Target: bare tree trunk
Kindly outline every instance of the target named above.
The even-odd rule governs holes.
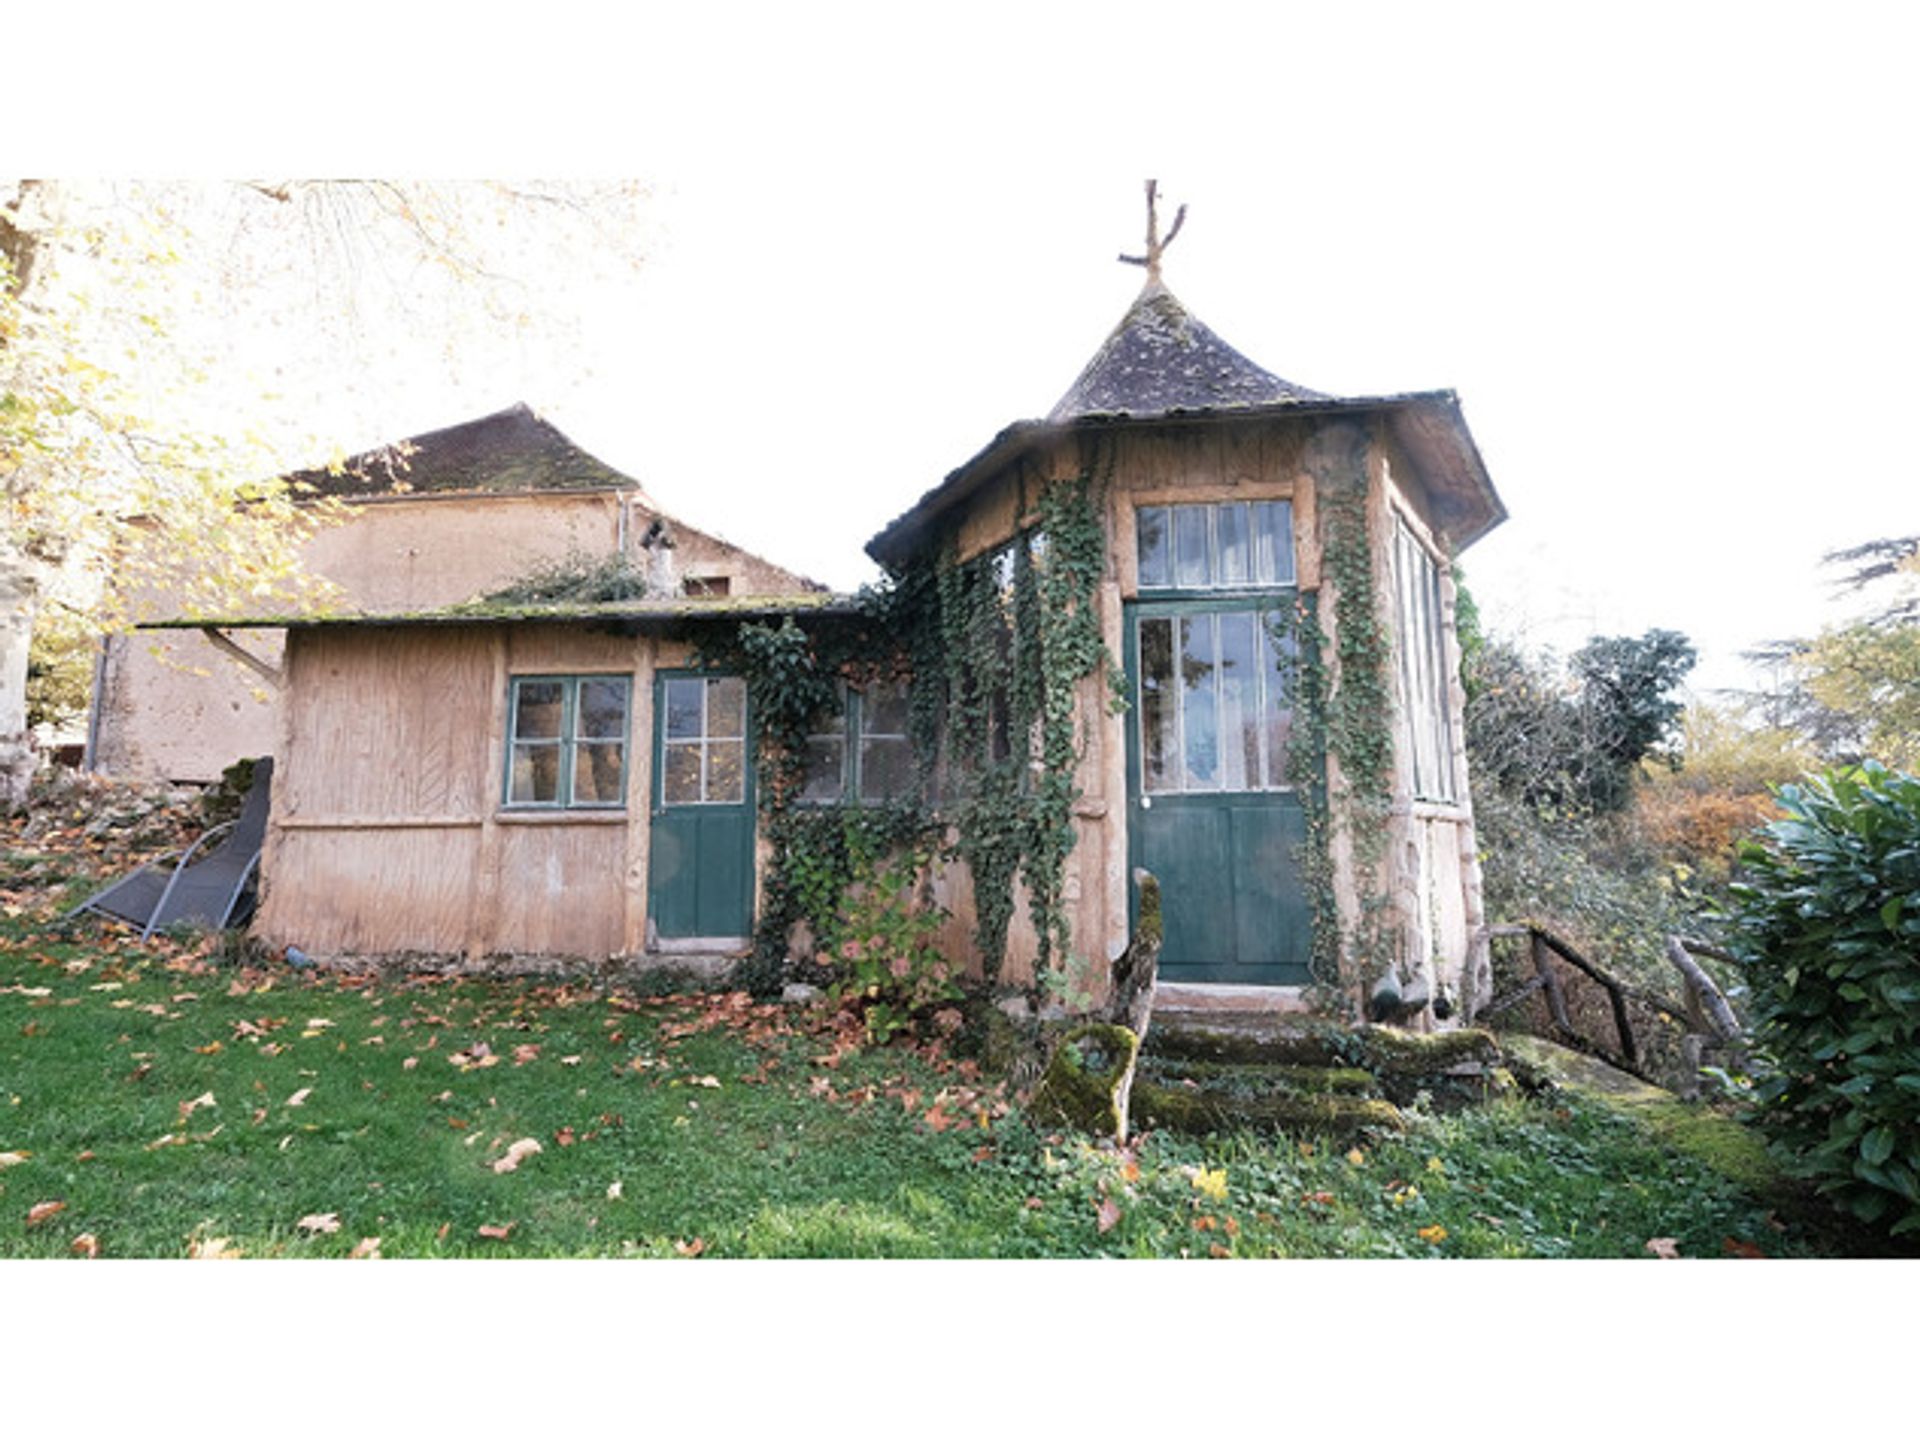
[[[7,536],[0,534],[0,816],[24,809],[36,760],[27,730],[26,693],[29,648],[38,594],[38,565]]]
[[[0,816],[24,808],[34,767],[34,756],[27,731],[26,692],[29,648],[39,588],[39,567],[12,532],[0,532]],[[44,181],[25,180],[0,205],[0,254],[6,262],[0,282],[9,284],[14,294],[24,293],[32,279],[40,242],[29,220],[24,220],[44,198]],[[12,494],[0,490],[0,513],[11,531]]]

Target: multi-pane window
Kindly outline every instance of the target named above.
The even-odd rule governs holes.
[[[1453,755],[1453,734],[1439,567],[1405,524],[1396,516],[1392,561],[1398,685],[1401,706],[1408,719],[1411,741],[1412,778],[1415,797],[1443,802],[1456,802],[1460,796]]]
[[[800,798],[805,802],[831,803],[854,799],[863,803],[881,803],[910,797],[915,789],[915,767],[908,737],[909,688],[904,682],[872,683],[862,690],[846,689],[839,712],[821,715],[816,731],[808,736],[806,773]]]
[[[1289,685],[1291,638],[1279,612],[1251,608],[1170,615],[1145,615],[1138,620],[1139,723],[1143,791],[1148,793],[1235,792],[1287,788],[1287,756],[1293,716]]]
[[[1291,503],[1287,501],[1231,501],[1212,503],[1143,506],[1136,511],[1136,542],[1140,589],[1207,590],[1283,587],[1295,584]]]
[[[520,676],[511,680],[506,801],[511,806],[566,808],[616,808],[624,805],[631,680],[626,676]]]
[[[746,788],[746,688],[741,677],[667,677],[663,682],[661,799],[668,805],[733,804],[744,803]]]

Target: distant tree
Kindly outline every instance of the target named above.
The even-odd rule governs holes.
[[[1920,770],[1920,535],[1876,540],[1829,553],[1822,563],[1846,568],[1837,583],[1849,592],[1871,589],[1882,599],[1881,606],[1856,622],[1827,629],[1815,637],[1775,641],[1748,656],[1771,664],[1785,681],[1763,700],[1770,723],[1803,734],[1827,762],[1850,764],[1872,759],[1897,769]]]
[[[1533,806],[1582,813],[1614,813],[1627,806],[1640,763],[1669,744],[1684,706],[1671,695],[1695,661],[1691,642],[1674,631],[1655,629],[1640,637],[1594,637],[1574,655],[1564,672],[1547,657],[1530,657],[1502,639],[1481,639],[1465,664],[1469,764],[1476,781]]]
[[[1579,686],[1579,702],[1586,719],[1586,731],[1600,758],[1589,769],[1589,796],[1594,809],[1617,810],[1626,806],[1639,765],[1650,757],[1672,762],[1666,746],[1674,735],[1685,705],[1672,694],[1696,662],[1696,651],[1684,634],[1654,628],[1641,637],[1594,637],[1574,655],[1570,666]]]

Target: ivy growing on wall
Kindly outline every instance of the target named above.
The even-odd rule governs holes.
[[[1029,507],[1034,521],[1008,544],[958,563],[951,532],[929,545],[882,588],[862,593],[857,614],[808,624],[747,622],[697,639],[701,663],[743,674],[750,696],[763,833],[773,852],[764,870],[754,952],[744,975],[750,988],[765,994],[780,987],[796,923],[807,921],[817,945],[829,943],[859,855],[896,851],[943,831],[972,876],[977,920],[975,939],[989,983],[1000,978],[1019,881],[1039,940],[1038,972],[1065,982],[1061,960],[1073,953],[1071,915],[1064,896],[1067,861],[1074,844],[1075,771],[1080,753],[1074,694],[1081,680],[1104,669],[1117,694],[1118,673],[1101,635],[1095,594],[1106,564],[1101,502],[1113,465],[1111,449],[1088,443],[1076,478],[1041,484]],[[926,802],[818,806],[801,804],[807,737],[840,704],[840,685],[909,676],[909,733]]]
[[[896,595],[915,668],[913,734],[924,764],[937,765],[942,817],[953,825],[955,854],[967,864],[974,886],[978,947],[989,983],[1000,977],[1019,880],[1039,943],[1037,971],[1064,981],[1058,965],[1073,954],[1071,915],[1064,899],[1066,863],[1074,844],[1075,771],[1080,751],[1074,696],[1080,681],[1103,670],[1116,686],[1119,672],[1102,638],[1095,596],[1106,560],[1102,507],[1113,464],[1112,449],[1090,440],[1083,445],[1080,471],[1074,479],[1042,483],[1030,506],[1035,522],[1003,546],[959,562],[950,532],[896,576]]]
[[[802,628],[790,617],[777,624],[744,621],[729,631],[703,631],[696,640],[701,664],[740,673],[747,684],[754,739],[758,802],[772,860],[764,869],[753,953],[743,967],[742,979],[751,992],[764,996],[777,993],[783,983],[796,924],[807,922],[817,946],[833,945],[843,898],[864,856],[895,852],[927,837],[935,826],[924,806],[909,802],[874,805],[801,805],[807,738],[822,717],[840,709],[840,685],[896,677],[902,665],[889,632],[895,596],[882,591],[862,593],[856,614]]]
[[[1333,583],[1334,652],[1337,663],[1331,681],[1321,672],[1317,695],[1323,752],[1337,762],[1344,790],[1340,797],[1341,824],[1351,846],[1359,921],[1346,939],[1340,977],[1368,986],[1397,964],[1398,932],[1391,919],[1384,867],[1392,792],[1392,696],[1389,687],[1390,640],[1382,622],[1367,522],[1366,488],[1363,475],[1324,477],[1316,492],[1321,525],[1323,579]],[[1331,854],[1321,859],[1326,901],[1332,905]],[[1338,933],[1337,923],[1322,924],[1316,913],[1316,957],[1322,952],[1322,933]],[[1322,803],[1322,849],[1331,843],[1331,823]],[[1323,888],[1315,883],[1316,903]]]

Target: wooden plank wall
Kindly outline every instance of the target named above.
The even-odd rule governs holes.
[[[277,764],[272,826],[263,858],[263,904],[257,930],[269,944],[295,944],[317,956],[544,954],[598,958],[639,949],[643,928],[652,641],[561,626],[296,630],[287,646],[290,682]],[[628,673],[634,679],[628,810],[623,815],[500,815],[507,681],[514,674]]]
[[[1134,508],[1141,503],[1249,498],[1291,498],[1295,503],[1296,555],[1302,586],[1318,584],[1318,547],[1314,532],[1312,485],[1301,464],[1305,427],[1295,420],[1249,428],[1209,425],[1125,432],[1117,437],[1118,451],[1103,517],[1107,540],[1107,566],[1096,597],[1103,634],[1116,661],[1124,664],[1122,603],[1136,595]],[[1081,752],[1075,820],[1078,837],[1065,874],[1064,895],[1072,913],[1080,969],[1094,982],[1088,997],[1103,995],[1108,965],[1129,941],[1130,874],[1127,841],[1126,716],[1110,712],[1104,678],[1085,681],[1077,698]],[[1077,477],[1082,458],[1077,442],[1061,442],[1039,453],[994,481],[974,500],[959,536],[959,556],[969,558],[1005,542],[1032,517],[1032,503],[1044,483]],[[970,875],[957,863],[938,883],[935,894],[952,915],[941,936],[943,951],[979,970],[972,944],[975,913]],[[1028,982],[1038,947],[1021,886],[1016,885],[1016,909],[1002,975],[1011,983]]]

